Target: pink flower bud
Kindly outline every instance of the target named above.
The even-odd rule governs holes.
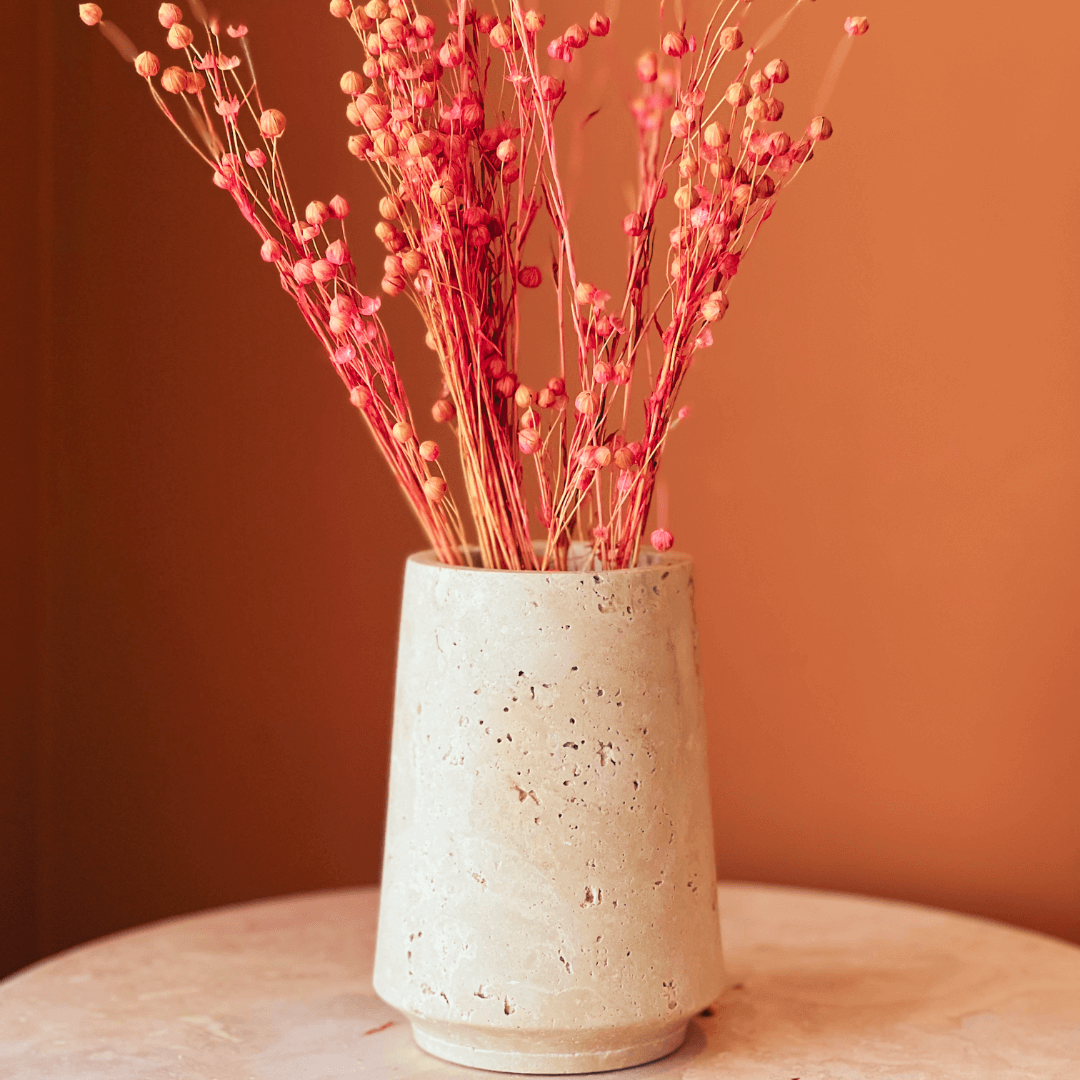
[[[91,26],[98,24],[104,15],[100,6],[94,3],[83,3],[79,5],[79,17],[86,25]]]
[[[595,13],[591,18],[589,24],[589,30],[592,35],[598,37],[606,37],[610,30],[610,18],[600,13]]]
[[[751,97],[751,92],[749,88],[746,84],[739,82],[730,84],[725,94],[725,99],[727,103],[737,108],[745,106]]]
[[[587,30],[579,24],[575,23],[566,30],[563,35],[563,40],[572,48],[581,49],[587,44],[589,34]]]
[[[614,462],[617,468],[624,470],[631,468],[634,463],[634,457],[632,452],[627,447],[623,446],[615,450],[613,457]]]
[[[173,25],[181,22],[183,17],[181,9],[175,4],[171,3],[162,3],[159,8],[158,13],[158,19],[161,25],[167,29],[172,27]]]
[[[560,100],[565,92],[565,87],[562,81],[549,75],[542,75],[539,81],[539,89],[541,99],[547,102],[556,102]]]
[[[194,38],[194,33],[190,28],[178,22],[170,28],[166,39],[169,46],[174,49],[180,50],[190,46]]]
[[[381,287],[384,292],[391,296],[397,296],[407,288],[407,282],[403,276],[396,274],[388,274],[381,280]]]
[[[426,259],[421,253],[413,249],[408,249],[403,251],[400,257],[403,272],[411,276],[415,275],[426,266]]]
[[[349,258],[348,249],[344,241],[339,239],[334,241],[328,245],[326,252],[326,258],[333,266],[340,266],[346,264]]]
[[[331,0],[329,7],[331,15],[337,18],[348,18],[352,13],[352,5],[350,0]]]
[[[506,163],[513,162],[518,156],[518,149],[512,140],[507,139],[500,142],[496,151],[496,155],[501,162]]]
[[[513,50],[516,44],[512,26],[506,22],[499,22],[491,29],[489,39],[491,46],[499,50],[508,52]]]
[[[148,78],[157,75],[160,69],[160,63],[158,59],[154,54],[145,51],[138,54],[134,61],[135,70],[141,76]]]
[[[761,95],[766,93],[770,87],[771,83],[770,79],[761,70],[757,70],[750,75],[749,84],[754,94]]]
[[[376,155],[382,158],[391,158],[397,153],[398,147],[398,143],[396,137],[388,131],[379,131],[374,138],[373,144],[373,148]]]
[[[789,67],[786,62],[781,59],[774,59],[767,64],[764,69],[765,74],[773,84],[781,84],[787,81],[790,75]]]
[[[265,165],[267,159],[265,154],[260,148],[256,148],[249,151],[245,155],[245,159],[250,166],[254,168],[260,168]]]
[[[350,153],[359,158],[365,157],[373,148],[373,142],[369,135],[356,135],[350,137],[347,144]]]
[[[844,30],[851,36],[860,36],[866,34],[869,28],[868,18],[864,16],[862,17],[848,17],[844,23]]]
[[[612,454],[610,449],[606,446],[599,446],[594,449],[592,453],[592,466],[597,469],[606,467],[612,462]]]
[[[435,23],[431,18],[425,15],[420,15],[414,20],[412,28],[414,35],[422,40],[427,40],[433,37],[435,29]]]
[[[541,435],[537,429],[532,427],[521,429],[518,434],[518,443],[520,451],[526,455],[533,455],[540,449],[541,443]]]
[[[544,15],[532,10],[526,12],[523,19],[526,31],[531,34],[535,34],[544,27],[546,20]]]
[[[345,72],[342,76],[339,84],[342,91],[347,94],[354,96],[359,95],[363,90],[363,78],[358,72],[350,70]]]
[[[462,51],[456,39],[449,37],[439,50],[438,57],[440,64],[446,68],[452,68],[461,64],[463,57]]]
[[[432,440],[426,440],[419,445],[419,453],[422,459],[429,462],[433,462],[437,460],[440,454],[440,449],[437,443]]]
[[[282,135],[286,126],[286,119],[283,113],[276,109],[269,109],[262,112],[259,119],[259,127],[263,136],[267,138],[276,138]]]
[[[187,73],[187,85],[186,89],[188,93],[193,95],[199,93],[206,85],[206,81],[202,73],[192,71]]]
[[[680,58],[689,51],[689,46],[686,38],[680,31],[670,31],[663,37],[661,45],[662,49],[666,55],[675,58]]]
[[[282,246],[279,242],[271,238],[269,238],[263,242],[260,250],[261,258],[267,262],[275,262],[282,258],[284,253]]]
[[[315,276],[313,270],[313,261],[309,258],[302,258],[293,264],[293,275],[296,281],[303,286],[314,284],[315,280]]]
[[[350,400],[353,405],[359,409],[365,410],[372,404],[373,400],[372,394],[366,387],[360,386],[356,386],[350,392]]]
[[[349,204],[341,195],[335,195],[330,201],[329,206],[329,210],[332,217],[336,219],[342,219],[348,216],[350,209]]]
[[[517,406],[524,409],[530,407],[535,399],[535,395],[532,389],[525,384],[521,383],[517,388],[515,392],[514,399]]]
[[[833,127],[830,121],[823,116],[818,116],[811,121],[807,129],[807,137],[813,142],[824,141],[831,137],[833,133]]]
[[[342,293],[335,296],[331,301],[329,307],[331,314],[343,316],[351,316],[356,314],[356,306],[354,301],[347,295]]]
[[[413,429],[410,424],[404,421],[399,421],[393,425],[392,433],[393,437],[398,443],[407,444],[414,436]]]
[[[325,203],[317,200],[312,200],[307,206],[305,210],[305,218],[309,224],[320,226],[330,218],[329,209]]]
[[[746,107],[746,114],[749,119],[755,122],[759,122],[765,119],[767,112],[767,106],[765,100],[755,95],[748,103]]]
[[[658,72],[657,59],[654,53],[649,52],[642,55],[637,62],[637,78],[643,83],[648,83],[655,82],[658,76]]]
[[[728,299],[724,293],[718,290],[709,295],[703,302],[700,309],[701,316],[707,322],[717,321],[724,316],[728,306]]]
[[[644,230],[644,223],[643,216],[638,212],[633,212],[625,216],[622,226],[624,233],[630,236],[639,236]]]
[[[379,25],[379,34],[386,43],[390,45],[396,45],[401,43],[404,39],[406,35],[406,29],[403,23],[400,19],[394,17],[390,17],[381,21]]]
[[[517,384],[517,378],[513,373],[508,372],[495,381],[495,390],[497,394],[504,398],[509,398],[513,396],[516,390]]]
[[[433,476],[428,478],[424,481],[423,490],[425,495],[429,502],[436,504],[442,501],[447,493],[447,483],[442,477]]]
[[[604,360],[598,360],[594,365],[593,373],[595,381],[601,385],[605,385],[614,379],[614,368],[610,363]]]
[[[176,66],[172,66],[164,70],[161,76],[161,82],[162,88],[171,93],[176,94],[184,92],[187,87],[187,72],[182,68]]]
[[[452,202],[455,196],[454,186],[450,179],[446,178],[442,178],[432,183],[429,193],[432,200],[437,206],[445,206]]]
[[[542,272],[540,268],[536,266],[525,266],[520,269],[517,276],[518,283],[525,288],[536,288],[541,284],[542,278]]]
[[[741,47],[743,43],[743,38],[740,30],[736,27],[726,27],[726,28],[719,33],[718,40],[721,48],[727,52],[731,52]]]
[[[247,25],[241,24],[235,28],[231,25],[228,26],[226,31],[229,37],[236,39],[241,38],[247,35],[248,31]]]
[[[596,291],[596,287],[586,282],[578,282],[575,291],[575,298],[578,303],[584,305],[592,303]]]
[[[650,539],[652,546],[659,552],[663,553],[671,549],[674,543],[674,539],[671,533],[664,529],[657,529],[652,532]]]
[[[670,122],[671,132],[674,137],[680,139],[685,139],[690,135],[691,127],[686,115],[683,111],[677,109],[673,111]]]
[[[537,404],[542,408],[552,408],[556,400],[556,396],[549,387],[543,387],[537,396]]]
[[[585,416],[591,416],[597,413],[599,406],[599,396],[596,391],[581,391],[575,399],[575,408],[577,412]]]
[[[441,423],[448,423],[455,417],[456,410],[452,402],[448,399],[439,399],[432,405],[432,415],[435,421]]]
[[[565,381],[559,377],[554,377],[548,380],[548,387],[557,397],[563,395],[565,392]]]
[[[319,259],[314,262],[312,268],[316,281],[322,283],[326,283],[334,279],[337,271],[336,267],[327,259]]]

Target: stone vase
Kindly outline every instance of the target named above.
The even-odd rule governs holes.
[[[378,995],[409,1017],[418,1046],[443,1059],[484,1069],[530,1073],[576,1073],[628,1067],[663,1056],[681,1045],[690,1019],[719,995],[723,980],[707,764],[690,559],[672,552],[625,571],[518,572],[444,566],[426,552],[407,560],[401,618],[389,797],[374,979]]]

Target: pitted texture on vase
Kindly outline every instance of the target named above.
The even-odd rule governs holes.
[[[676,555],[635,571],[520,573],[452,568],[415,555],[407,566],[399,651],[390,796],[375,979],[380,994],[434,1030],[469,1025],[475,1048],[504,1049],[512,1032],[530,1047],[565,1053],[612,1050],[677,1029],[721,991],[719,928],[690,561]]]

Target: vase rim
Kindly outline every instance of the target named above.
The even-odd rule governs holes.
[[[637,567],[621,569],[608,569],[572,564],[575,556],[580,560],[590,548],[576,541],[571,547],[570,557],[571,563],[567,570],[520,570],[486,567],[479,565],[454,565],[441,562],[433,548],[408,555],[407,562],[424,566],[456,571],[529,576],[541,574],[557,576],[587,574],[610,576],[637,574],[658,569],[692,564],[691,556],[685,552],[671,551],[663,553],[652,551],[642,551]],[[479,559],[480,548],[470,545],[469,551]],[[537,542],[535,546],[539,554],[543,551],[543,542]]]

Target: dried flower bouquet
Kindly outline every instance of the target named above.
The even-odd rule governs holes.
[[[800,0],[748,50],[736,18],[744,1],[717,10],[699,39],[682,27],[663,33],[659,54],[647,53],[636,62],[641,92],[631,105],[639,139],[637,204],[621,223],[628,242],[627,278],[619,300],[578,275],[554,126],[567,89],[557,72],[593,39],[607,36],[611,21],[600,13],[540,45],[545,17],[510,0],[502,15],[478,13],[469,0],[452,0],[446,36],[408,0],[332,0],[329,11],[356,32],[363,57],[361,69],[342,75],[352,154],[371,165],[384,190],[375,231],[386,250],[382,291],[407,295],[421,313],[444,386],[431,414],[456,436],[476,539],[485,567],[564,570],[572,539],[586,540],[592,565],[611,569],[636,566],[667,437],[683,414],[676,399],[697,352],[712,342],[712,325],[726,313],[730,283],[779,196],[833,129],[820,115],[795,139],[778,126],[785,108],[775,91],[790,75],[781,58],[754,67],[757,50],[774,37]],[[301,215],[288,187],[280,151],[286,116],[264,103],[255,80],[244,25],[225,29],[192,0],[203,33],[200,45],[177,4],[162,3],[158,15],[170,46],[186,62],[163,69],[155,54],[139,51],[94,3],[79,5],[82,20],[100,27],[147,82],[155,103],[208,165],[262,241],[261,249],[334,365],[442,561],[457,564],[470,559],[465,523],[440,467],[438,443],[417,440],[412,410],[374,297],[362,294],[343,224],[350,208],[344,198],[309,202]],[[520,381],[521,289],[537,288],[547,277],[555,289],[559,339],[559,369],[539,390]],[[547,214],[554,237],[551,263],[543,269],[525,251],[539,214]],[[654,271],[660,203],[672,199],[678,223],[662,241],[663,263]],[[834,78],[849,42],[867,31],[866,18],[849,18],[829,78]],[[659,551],[672,546],[671,533],[658,527],[650,540]],[[534,517],[542,529],[542,544],[534,544]]]

